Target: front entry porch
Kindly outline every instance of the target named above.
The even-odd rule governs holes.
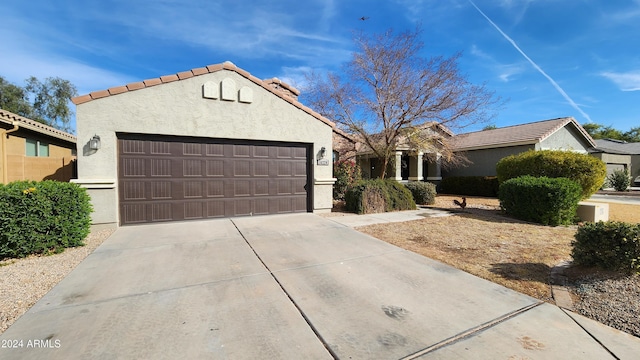
[[[442,180],[441,171],[441,155],[438,153],[427,153],[411,151],[396,151],[395,156],[389,164],[386,173],[386,178],[394,179],[400,182],[423,181],[438,183]],[[381,176],[382,164],[373,154],[361,154],[357,156],[358,165],[361,167],[363,178],[377,178]]]

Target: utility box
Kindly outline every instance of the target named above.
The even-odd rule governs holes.
[[[608,221],[609,219],[609,203],[589,202],[579,202],[577,212],[577,214],[581,221],[589,222]]]

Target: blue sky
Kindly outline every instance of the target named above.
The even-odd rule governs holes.
[[[640,0],[446,0],[397,0],[377,1],[355,0],[265,0],[261,1],[233,0],[105,0],[101,1],[49,0],[3,0],[0,4],[0,36],[3,52],[0,58],[0,75],[21,86],[28,76],[65,78],[76,84],[80,94],[213,64],[230,61],[260,78],[276,77],[289,82],[304,91],[304,71],[314,70],[318,72],[337,71],[351,57],[353,32],[380,33],[392,27],[395,31],[410,30],[420,23],[423,30],[424,56],[437,55],[449,56],[461,50],[460,68],[473,83],[482,83],[508,101],[490,123],[500,127],[572,115],[582,124],[595,122],[626,131],[640,124]],[[464,130],[478,130],[484,125]]]

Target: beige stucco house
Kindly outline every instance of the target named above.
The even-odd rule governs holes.
[[[443,176],[496,176],[496,163],[504,157],[524,152],[530,150],[563,150],[579,152],[585,154],[595,145],[594,141],[582,126],[572,117],[564,117],[493,129],[460,134],[452,138],[452,146],[455,151],[464,155],[469,161],[469,165],[449,168],[445,171]]]
[[[0,176],[4,184],[20,180],[29,180],[38,181],[47,180],[68,181],[74,177],[75,173],[74,163],[76,156],[76,136],[38,122],[18,115],[0,108]]]
[[[604,139],[595,140],[596,147],[590,149],[591,155],[600,159],[607,165],[607,176],[618,170],[627,170],[632,180],[632,186],[640,186],[640,143],[628,143],[620,140]]]
[[[77,106],[78,157],[78,183],[88,189],[94,206],[93,222],[125,225],[142,223],[297,212],[328,212],[332,207],[332,137],[334,124],[297,101],[298,90],[276,79],[261,80],[229,62],[225,62],[91,93],[72,99]]]

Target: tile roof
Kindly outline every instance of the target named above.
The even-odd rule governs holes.
[[[617,140],[607,139],[599,139],[595,141],[596,145],[595,147],[595,151],[599,151],[609,153],[619,154],[640,155],[640,142],[633,143],[629,143]]]
[[[12,125],[16,125],[22,128],[28,129],[49,136],[73,143],[77,142],[76,136],[41,123],[31,119],[26,118],[0,108],[0,121]]]
[[[532,144],[540,142],[567,125],[572,124],[584,137],[591,146],[595,146],[594,141],[584,129],[577,122],[573,117],[567,117],[563,118],[559,118],[500,128],[460,134],[452,138],[452,142],[454,149],[459,151],[512,146]]]
[[[88,94],[76,97],[71,100],[74,104],[78,105],[98,99],[163,84],[170,82],[177,81],[197,76],[224,70],[232,71],[242,76],[288,102],[319,120],[335,129],[335,124],[326,118],[301,103],[278,88],[272,85],[277,82],[284,90],[290,91],[296,95],[300,92],[293,87],[275,78],[272,79],[262,80],[252,75],[248,72],[238,67],[229,61],[219,64],[215,64],[203,67],[150,79],[121,86],[110,88],[106,90],[95,91]]]

